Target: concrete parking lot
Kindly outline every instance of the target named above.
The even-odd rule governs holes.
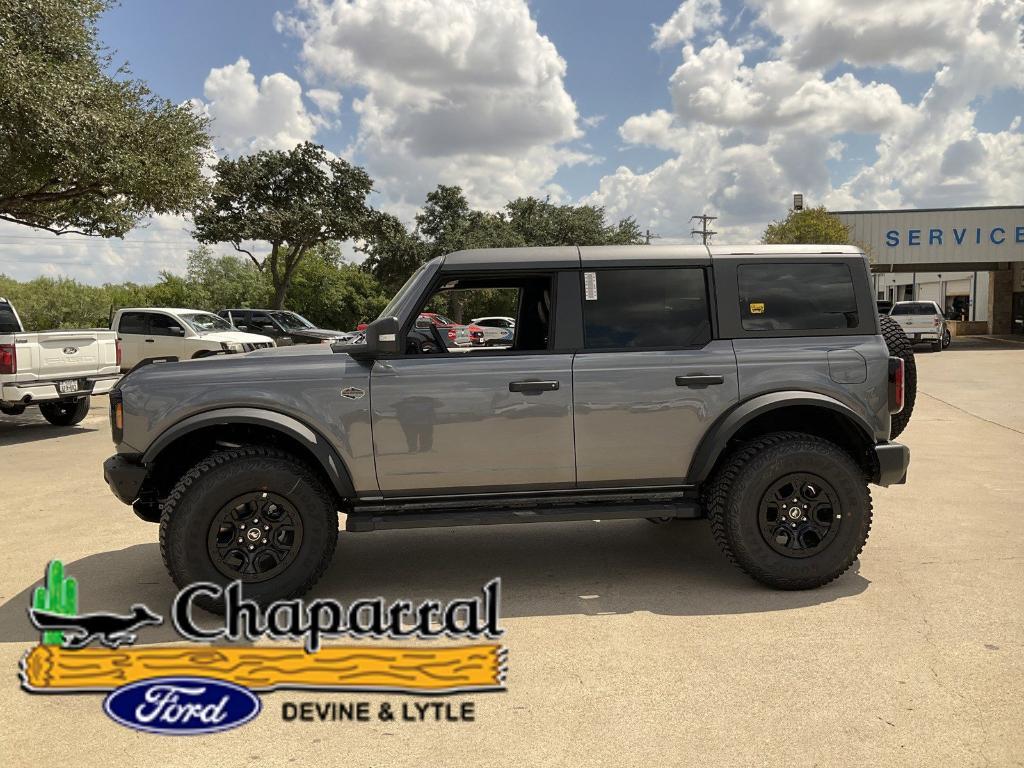
[[[225,734],[179,739],[136,733],[106,719],[99,695],[43,696],[20,692],[15,677],[18,660],[37,638],[25,611],[46,562],[58,556],[80,583],[82,610],[123,610],[136,601],[165,612],[173,590],[159,557],[156,526],[141,522],[111,496],[100,476],[100,463],[112,451],[103,401],[78,428],[53,429],[34,413],[0,420],[0,663],[9,683],[0,689],[4,723],[0,736],[0,765],[125,764],[140,766],[353,765],[837,765],[1024,765],[1024,343],[962,339],[940,354],[919,348],[920,391],[913,420],[903,438],[914,454],[908,485],[873,490],[876,517],[861,562],[837,582],[816,591],[788,593],[761,588],[721,557],[703,520],[656,526],[640,520],[342,535],[334,562],[315,595],[422,599],[471,595],[496,574],[503,578],[502,622],[509,654],[508,691],[450,698],[475,701],[476,722],[304,723],[281,721],[282,701],[403,701],[398,695],[273,693],[265,696],[259,719]],[[144,631],[143,643],[174,640],[167,626]]]

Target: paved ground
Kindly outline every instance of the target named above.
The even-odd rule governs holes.
[[[1024,765],[1024,525],[1024,345],[978,339],[960,342],[939,355],[920,349],[921,396],[905,438],[915,457],[908,486],[875,490],[875,523],[860,566],[832,585],[814,592],[782,593],[763,589],[723,562],[701,520],[660,527],[634,521],[342,535],[337,559],[316,593],[337,596],[439,597],[471,594],[496,573],[504,578],[503,622],[511,658],[507,692],[450,699],[475,701],[478,719],[472,723],[284,723],[279,715],[282,701],[404,701],[398,696],[271,694],[258,721],[231,732],[188,740],[146,735],[117,726],[102,715],[99,696],[29,696],[16,688],[16,662],[36,637],[25,619],[30,592],[48,558],[60,556],[81,583],[83,609],[122,610],[134,600],[165,607],[172,593],[155,545],[156,531],[113,500],[100,478],[100,462],[111,451],[102,402],[79,428],[55,429],[33,416],[0,420],[0,531],[0,667],[10,671],[1,693],[0,765],[232,766],[316,763],[389,766],[433,764],[540,765]],[[172,639],[162,627],[148,641]]]

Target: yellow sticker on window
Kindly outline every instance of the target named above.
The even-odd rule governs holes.
[[[758,302],[750,302],[749,307],[751,314],[763,314],[765,311],[765,304]]]

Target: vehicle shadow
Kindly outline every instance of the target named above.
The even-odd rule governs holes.
[[[22,444],[44,440],[50,440],[64,436],[96,432],[100,428],[84,423],[69,427],[59,427],[51,425],[41,417],[31,418],[27,414],[17,417],[13,417],[0,414],[0,447]]]
[[[340,535],[335,560],[309,597],[331,597],[346,604],[355,599],[382,596],[387,599],[444,600],[475,595],[494,576],[502,577],[501,618],[538,616],[620,614],[642,611],[666,615],[716,615],[788,610],[826,603],[862,593],[871,583],[857,572],[858,563],[844,576],[821,589],[795,592],[776,591],[755,583],[727,562],[714,543],[706,521],[682,521],[661,525],[635,520],[414,530]],[[65,573],[78,579],[81,613],[100,610],[126,614],[133,603],[143,603],[166,617],[175,592],[154,542],[102,553],[65,563]],[[29,623],[27,611],[37,581],[0,605],[0,642],[33,642],[39,634]],[[180,640],[167,620],[162,626],[143,628],[138,639],[141,644]],[[200,624],[219,625],[216,618],[198,611]]]

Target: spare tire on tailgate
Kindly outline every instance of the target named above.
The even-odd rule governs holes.
[[[916,366],[912,345],[900,325],[888,315],[880,315],[880,322],[881,333],[887,346],[890,356],[897,357],[904,361],[905,386],[904,393],[904,406],[901,412],[892,416],[890,438],[894,439],[903,432],[910,420],[913,410],[916,397],[916,385],[917,381]]]

